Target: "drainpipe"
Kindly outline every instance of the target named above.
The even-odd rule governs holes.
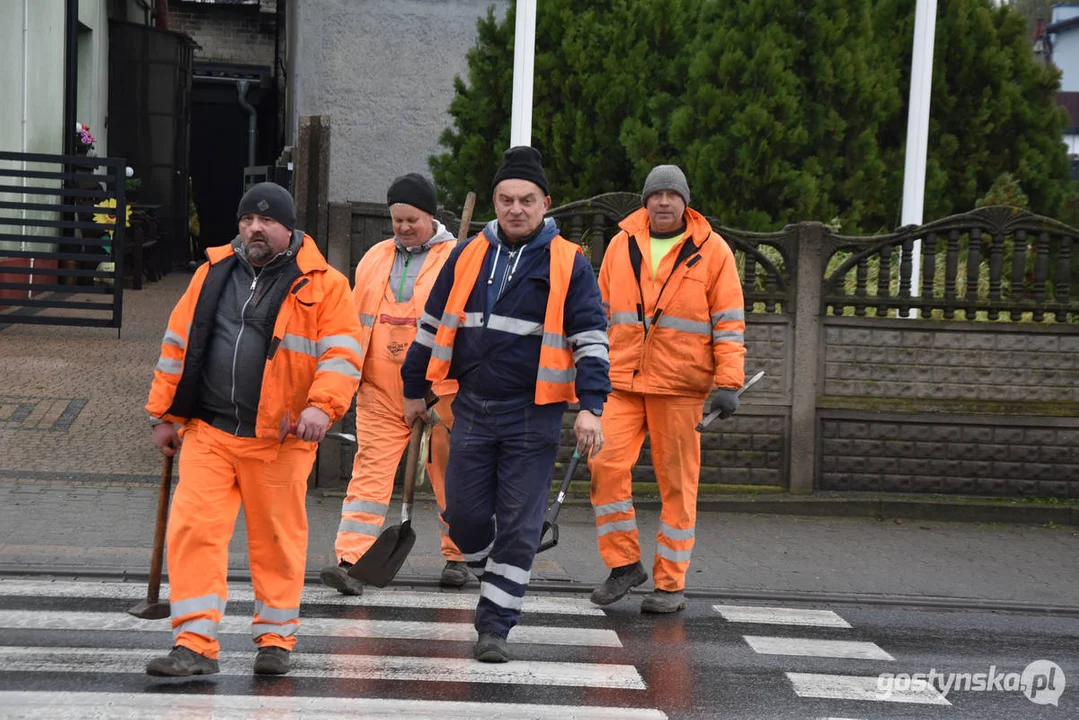
[[[238,101],[241,107],[249,114],[248,127],[248,166],[254,166],[255,162],[255,154],[257,130],[257,110],[247,101],[246,96],[250,83],[248,80],[241,80],[237,82]]]

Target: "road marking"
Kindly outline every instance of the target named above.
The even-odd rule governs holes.
[[[314,717],[347,720],[365,720],[391,717],[412,720],[444,720],[498,718],[530,718],[539,720],[666,720],[667,714],[655,709],[416,700],[303,697],[265,697],[246,695],[191,695],[142,693],[44,692],[0,691],[0,705],[22,718],[49,720],[73,712],[78,715],[115,720],[171,718],[213,718],[217,720],[247,720],[253,717],[292,717],[306,713]]]
[[[645,690],[647,686],[633,665],[529,661],[514,661],[504,664],[488,664],[470,659],[346,654],[321,654],[297,652],[293,655],[289,677],[429,682],[482,683]],[[147,661],[162,654],[161,651],[58,647],[0,647],[0,672],[143,674]],[[220,663],[222,675],[251,677],[253,653],[230,653],[224,655]]]
[[[301,605],[324,605],[339,606],[474,610],[479,598],[478,593],[445,593],[366,589],[361,597],[344,596],[331,589],[313,585],[304,587]],[[0,580],[0,597],[41,597],[73,599],[143,600],[146,595],[146,586],[124,583],[93,582]],[[605,616],[605,612],[585,599],[543,596],[531,597],[525,596],[523,613],[596,616]],[[254,595],[250,585],[229,584],[229,602],[253,602]],[[168,585],[164,584],[160,592],[163,602],[168,600]]]
[[[300,633],[308,636],[474,642],[479,637],[473,625],[466,623],[430,622],[355,619],[301,618]],[[119,612],[96,612],[5,610],[0,612],[0,628],[15,630],[117,631],[170,631],[170,624],[164,620],[144,620]],[[521,625],[512,629],[508,640],[520,643],[621,648],[622,645],[615,630],[605,629]],[[251,634],[251,618],[225,616],[218,627],[218,634]]]
[[[890,693],[886,693],[880,689],[878,677],[836,675],[789,672],[785,674],[791,682],[796,693],[801,697],[828,699],[907,703],[951,706],[950,702],[935,689],[927,685],[916,689],[894,690]]]
[[[788,625],[845,628],[851,628],[850,624],[833,611],[795,608],[748,606],[724,605],[714,605],[713,609],[730,622],[745,623]]]
[[[759,654],[874,660],[894,661],[894,658],[874,643],[861,641],[847,641],[798,638],[751,636],[747,635],[743,638]]]

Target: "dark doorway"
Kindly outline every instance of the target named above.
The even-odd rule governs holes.
[[[199,244],[201,249],[227,243],[237,234],[236,212],[243,190],[244,168],[252,164],[267,164],[273,160],[272,133],[266,130],[272,126],[275,109],[275,100],[269,86],[270,68],[227,66],[196,63],[192,87],[191,158],[192,190],[200,225]],[[249,129],[250,113],[241,105],[238,85],[241,80],[250,83],[244,98],[256,111],[256,132],[255,163],[249,163]]]

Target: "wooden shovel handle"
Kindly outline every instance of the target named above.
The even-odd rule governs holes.
[[[468,238],[471,220],[473,213],[476,200],[475,193],[470,191],[467,195],[462,211],[461,220],[457,238],[458,244],[462,243]]]
[[[411,505],[413,501],[416,468],[418,463],[420,444],[424,428],[424,420],[418,417],[413,423],[406,458],[405,474],[403,492],[403,503]]]
[[[147,601],[150,605],[159,601],[161,579],[163,564],[164,545],[174,460],[173,456],[163,455],[161,479],[159,489],[153,551],[148,581]]]

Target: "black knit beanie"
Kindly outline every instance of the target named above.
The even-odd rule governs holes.
[[[542,157],[539,151],[529,146],[518,146],[507,149],[504,154],[503,162],[495,174],[492,185],[492,189],[502,181],[508,179],[523,179],[534,183],[540,187],[545,196],[549,195],[548,184],[542,165]]]
[[[262,182],[253,186],[242,196],[237,211],[237,220],[247,214],[258,214],[270,217],[291,230],[295,229],[296,223],[295,209],[293,199],[289,192],[284,187],[272,182]]]
[[[413,206],[434,216],[437,209],[437,200],[435,187],[431,181],[417,173],[409,173],[395,179],[388,189],[387,196],[387,205],[401,203]]]

